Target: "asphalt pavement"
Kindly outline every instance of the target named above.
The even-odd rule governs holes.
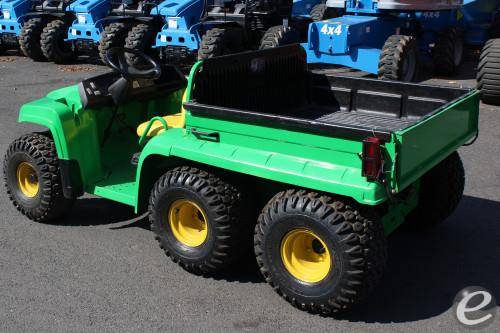
[[[98,198],[84,197],[78,201],[71,216],[57,225],[33,223],[17,212],[9,201],[2,186],[0,190],[0,332],[186,332],[211,331],[320,332],[444,332],[467,331],[453,318],[452,303],[457,292],[467,286],[481,286],[489,289],[500,303],[500,108],[482,105],[480,113],[480,137],[474,145],[460,149],[467,176],[465,195],[456,212],[444,223],[432,231],[421,233],[399,231],[389,238],[389,262],[383,281],[367,301],[348,315],[340,318],[324,318],[296,310],[274,293],[255,269],[235,271],[215,278],[198,277],[185,271],[169,260],[159,248],[148,225],[147,218],[134,216],[131,208]],[[13,55],[0,57],[0,155],[3,156],[10,142],[21,135],[38,128],[16,123],[19,108],[23,103],[42,97],[52,90],[107,71],[104,66],[81,64],[60,66],[49,63],[35,63],[25,58]],[[438,84],[474,87],[473,65],[469,64],[455,79],[428,81]],[[500,332],[500,315],[485,332]]]

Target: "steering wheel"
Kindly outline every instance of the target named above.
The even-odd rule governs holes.
[[[136,79],[145,79],[156,80],[162,75],[161,66],[154,60],[143,52],[127,48],[119,47],[113,47],[105,54],[105,60],[108,66],[112,68],[114,71],[119,73],[128,81]],[[133,62],[143,64],[145,64],[145,69],[138,68],[131,64],[132,60],[129,55],[134,56]]]

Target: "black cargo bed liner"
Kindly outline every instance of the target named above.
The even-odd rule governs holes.
[[[191,101],[185,105],[193,115],[248,123],[258,125],[336,136],[363,137],[375,135],[385,140],[390,140],[391,133],[402,130],[435,113],[470,90],[359,78],[331,76],[308,72],[304,50],[298,46],[287,46],[279,48],[209,59],[204,61],[202,70],[196,75]]]

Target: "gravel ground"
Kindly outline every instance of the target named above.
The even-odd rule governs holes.
[[[197,277],[184,271],[165,256],[157,245],[144,217],[135,218],[130,208],[101,199],[86,197],[77,202],[73,214],[59,225],[39,224],[30,221],[18,213],[9,202],[4,190],[0,190],[0,332],[92,332],[219,331],[402,332],[451,332],[465,330],[456,321],[452,312],[452,301],[456,293],[464,287],[474,285],[486,287],[500,300],[500,143],[500,108],[482,105],[480,121],[480,137],[474,145],[460,150],[466,168],[467,180],[465,196],[458,209],[446,222],[431,232],[418,234],[400,231],[389,238],[390,259],[383,282],[368,301],[348,316],[337,319],[315,316],[296,310],[280,299],[253,269],[229,274],[216,279]],[[25,58],[14,56],[0,57],[0,155],[4,154],[11,141],[22,134],[34,130],[32,126],[16,124],[18,109],[24,103],[43,96],[51,90],[106,71],[105,67],[83,64],[62,66],[46,63],[35,63]],[[430,80],[431,83],[470,87],[474,85],[473,66],[469,64],[454,80]],[[500,320],[497,316],[496,322],[484,331],[500,332]]]

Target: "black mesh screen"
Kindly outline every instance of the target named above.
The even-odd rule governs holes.
[[[283,114],[290,108],[297,108],[307,103],[309,92],[309,84],[305,51],[298,45],[277,48],[254,52],[249,52],[205,60],[201,71],[196,75],[193,96],[197,103],[216,106],[276,114]]]

